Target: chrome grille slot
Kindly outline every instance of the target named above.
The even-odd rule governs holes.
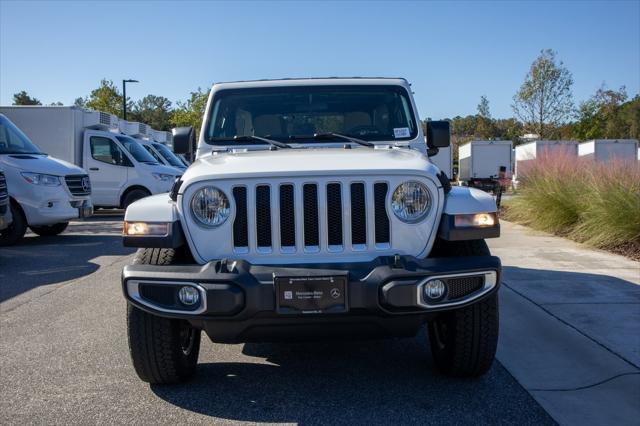
[[[256,200],[255,204],[256,224],[256,236],[258,249],[271,248],[272,244],[271,213],[270,186],[264,185],[256,186]]]
[[[235,214],[232,225],[232,245],[235,253],[280,254],[343,253],[388,250],[391,246],[391,230],[386,208],[388,189],[388,184],[384,182],[365,183],[361,181],[350,182],[346,179],[311,182],[298,181],[293,183],[284,179],[270,184],[263,183],[232,185],[231,190],[235,206]]]
[[[68,188],[72,195],[77,196],[86,196],[91,194],[91,188],[90,181],[88,175],[66,175],[65,178],[65,182]]]

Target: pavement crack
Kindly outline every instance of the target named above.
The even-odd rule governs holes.
[[[640,367],[633,362],[616,352],[579,329],[567,321],[559,317],[552,312],[543,305],[537,303],[532,299],[528,297],[524,294],[511,286],[505,281],[502,281],[502,284],[520,296],[534,305],[538,307],[551,316],[563,324],[569,327],[577,332],[594,343],[622,360],[628,364],[636,369],[640,369]]]
[[[578,387],[570,388],[545,389],[526,389],[530,392],[563,392],[576,391],[583,390],[595,387],[616,379],[620,377],[634,375],[640,375],[640,372],[631,372],[627,373],[622,373],[595,383],[593,384]]]

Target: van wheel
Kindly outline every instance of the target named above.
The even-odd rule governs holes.
[[[67,227],[69,223],[67,222],[57,223],[57,224],[42,226],[30,226],[29,228],[35,233],[41,236],[54,236],[59,234],[63,232]]]
[[[129,304],[127,311],[127,324],[129,348],[134,368],[137,374],[143,381],[154,384],[163,384],[183,382],[193,376],[196,370],[201,338],[201,331],[191,326],[188,321],[160,317],[146,312]],[[170,265],[183,263],[188,256],[180,250],[155,248],[139,250],[134,260],[134,264],[163,265]]]
[[[25,235],[27,228],[27,224],[26,219],[20,207],[15,202],[11,202],[10,207],[13,221],[8,227],[0,232],[0,246],[7,246],[12,245],[19,241]]]
[[[481,301],[469,306],[440,314],[436,319],[428,323],[429,340],[433,359],[438,369],[449,376],[460,377],[475,377],[486,373],[492,365],[496,353],[499,330],[499,313],[497,292]],[[442,257],[489,256],[490,252],[484,240],[460,241],[453,242],[438,240],[434,246],[431,257]]]
[[[122,202],[122,208],[126,210],[130,204],[141,199],[151,195],[148,191],[141,189],[134,189],[127,193]]]

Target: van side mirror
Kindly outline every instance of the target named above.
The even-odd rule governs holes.
[[[427,147],[430,149],[444,148],[450,146],[450,123],[447,121],[428,121],[426,124],[426,131]]]
[[[179,154],[190,154],[194,152],[196,148],[195,137],[195,133],[192,126],[188,126],[186,127],[180,127],[172,129],[173,141],[173,147],[174,153]]]

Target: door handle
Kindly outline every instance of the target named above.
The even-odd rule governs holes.
[[[91,171],[97,171],[100,169],[96,167],[92,167],[88,169]]]

